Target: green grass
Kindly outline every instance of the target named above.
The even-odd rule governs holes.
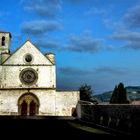
[[[99,129],[94,128],[80,124],[79,123],[69,122],[69,126],[70,125],[75,128],[83,130],[89,132],[99,134],[104,134],[109,135],[110,133],[103,131]]]

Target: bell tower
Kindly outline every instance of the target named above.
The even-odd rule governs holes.
[[[11,34],[8,32],[0,32],[0,51],[1,55],[3,53],[9,53],[9,50],[11,38]]]
[[[11,36],[10,32],[1,32],[0,30],[0,64],[4,62],[10,55],[10,46]]]

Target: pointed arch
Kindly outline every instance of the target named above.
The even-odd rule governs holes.
[[[38,97],[34,94],[32,93],[26,93],[22,95],[21,95],[18,100],[18,104],[17,102],[18,106],[18,114],[21,115],[37,115],[39,112],[39,107],[40,105]]]

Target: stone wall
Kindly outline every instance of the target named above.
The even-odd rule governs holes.
[[[61,116],[72,116],[76,108],[78,101],[80,97],[79,96],[79,91],[63,91],[59,92],[61,91],[58,92],[57,90],[56,95],[56,115]]]
[[[34,46],[30,41],[26,41],[22,47],[20,48],[7,59],[0,67],[0,88],[22,88],[31,86],[30,87],[30,88],[35,87],[40,88],[56,88],[56,74],[55,65]],[[31,85],[26,85],[21,82],[19,77],[22,70],[26,69],[24,68],[32,68],[37,73],[36,76],[38,78],[37,82]],[[30,54],[31,60],[30,62],[26,61],[26,56]]]
[[[78,103],[77,110],[78,118],[81,119],[85,121],[91,122],[96,124],[101,125],[108,128],[115,129],[115,130],[129,133],[133,133],[135,134],[140,132],[139,127],[140,129],[140,106],[138,105],[111,105],[113,104],[107,105],[100,105],[84,104]]]
[[[20,97],[24,94],[29,92],[28,90],[27,90],[21,89],[23,90],[0,90],[0,115],[18,115],[18,101]],[[39,114],[37,115],[55,115],[55,91],[53,90],[41,90],[37,89],[39,90],[31,90],[30,89],[30,93],[33,93],[38,99],[40,104],[39,109]]]
[[[35,87],[40,88],[38,87],[52,88],[56,88],[55,70],[55,66],[4,66],[0,67],[0,74],[1,72],[0,79],[0,88],[21,88],[28,87],[28,85],[25,85],[21,83],[19,76],[21,71],[26,68],[32,68],[36,71],[38,75],[38,79],[36,84],[35,84],[30,87]]]
[[[42,115],[63,116],[70,116],[75,112],[77,103],[79,99],[79,92],[77,91],[68,91],[56,92],[56,70],[55,65],[54,63],[55,59],[53,54],[49,54],[45,56],[28,40],[27,40],[24,44],[5,61],[0,65],[0,115],[17,115],[21,114],[28,115],[30,114],[30,110],[31,100],[33,101],[35,113],[34,114]],[[3,35],[6,37],[6,45],[1,47],[5,50],[5,46],[7,50],[7,54],[9,51],[9,45],[7,45],[8,41],[10,44],[10,38],[9,33],[1,33],[0,36],[0,40]],[[20,106],[24,105],[21,103],[24,103],[25,111],[27,113],[20,113],[24,111],[23,107]],[[28,54],[31,58],[31,61],[27,61],[27,58]],[[28,72],[27,70],[24,74],[21,72],[25,72],[26,68],[28,68]],[[19,108],[18,105],[18,100],[20,103]],[[7,56],[3,56],[4,59]],[[0,51],[4,51],[2,50],[0,49]],[[30,70],[33,69],[32,71]],[[31,72],[30,74],[28,73]],[[20,101],[19,100],[20,97]]]
[[[39,107],[39,114],[37,115],[50,116],[72,116],[76,108],[79,98],[79,92],[77,91],[65,92],[67,91],[56,92],[55,90],[39,89],[32,89],[28,90],[24,89],[19,90],[21,89],[14,90],[16,89],[12,89],[8,90],[0,90],[0,115],[19,115],[18,110],[18,102],[20,97],[25,94],[29,92],[32,93],[38,98],[40,106]]]

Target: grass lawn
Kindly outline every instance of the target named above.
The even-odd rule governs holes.
[[[74,127],[75,128],[79,129],[92,133],[101,134],[105,134],[103,135],[107,134],[105,135],[110,135],[110,133],[104,131],[99,129],[87,126],[76,122],[68,122],[70,126]]]

